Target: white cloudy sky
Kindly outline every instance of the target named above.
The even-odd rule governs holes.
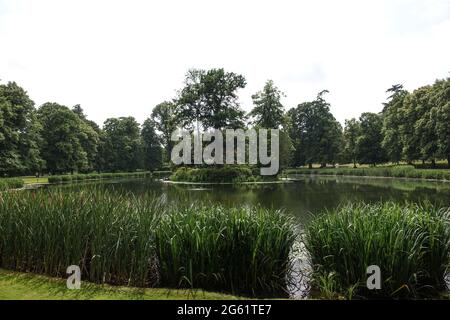
[[[0,78],[3,82],[14,80],[25,88],[37,105],[50,101],[68,105],[81,104],[90,118],[101,124],[106,118],[132,115],[142,122],[150,113],[155,104],[175,97],[175,90],[181,87],[184,73],[190,68],[206,68],[221,67],[244,75],[249,85],[240,92],[242,107],[249,111],[251,107],[251,94],[259,90],[267,79],[272,79],[287,95],[283,102],[289,108],[312,98],[321,90],[328,89],[333,112],[339,121],[358,116],[365,111],[380,112],[386,89],[394,83],[403,83],[408,90],[450,75],[450,0],[329,0],[301,1],[275,0],[271,1],[229,0],[84,1],[46,0],[0,0]]]

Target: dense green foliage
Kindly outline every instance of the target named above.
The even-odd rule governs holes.
[[[198,168],[189,168],[183,167],[176,170],[171,177],[171,180],[175,181],[194,182],[210,182],[229,183],[250,182],[258,180],[262,178],[257,174],[253,174],[252,169],[248,167],[238,166],[222,166],[224,167]]]
[[[242,294],[276,296],[281,294],[285,295],[286,286],[291,268],[290,252],[295,239],[295,235],[292,222],[289,218],[281,213],[260,208],[242,209],[227,209],[215,206],[199,210],[196,206],[192,206],[163,217],[156,231],[156,243],[162,278],[161,282],[170,287],[178,286],[219,290],[225,290]]]
[[[412,166],[402,165],[404,166],[395,166],[360,168],[338,168],[316,169],[292,169],[284,170],[283,174],[307,174],[330,175],[360,176],[386,177],[409,178],[441,180],[450,180],[450,171],[445,169],[437,169],[433,170],[425,169],[417,169]]]
[[[245,113],[240,107],[238,101],[237,90],[246,86],[246,81],[243,76],[230,72],[226,72],[222,69],[201,70],[193,69],[186,74],[184,88],[181,90],[177,99],[177,106],[176,111],[178,122],[187,128],[192,128],[195,123],[197,130],[201,124],[204,129],[240,128],[244,126]]]
[[[17,178],[3,178],[5,179],[0,179],[0,191],[2,191],[10,189],[16,189],[21,188],[24,186],[24,182],[23,179]]]
[[[289,110],[288,115],[290,119],[290,135],[294,145],[295,151],[293,161],[294,166],[311,165],[318,162],[324,166],[328,163],[337,163],[338,155],[342,146],[342,130],[341,126],[330,112],[330,106],[323,96],[328,91],[322,91],[317,97],[315,101],[302,103],[296,108]]]
[[[0,268],[65,277],[68,265],[79,265],[84,279],[93,282],[145,286],[213,288],[233,292],[244,292],[248,294],[278,294],[285,286],[291,266],[289,253],[295,237],[292,221],[280,212],[254,208],[225,209],[219,206],[197,204],[193,206],[167,203],[161,198],[148,194],[137,196],[126,193],[93,189],[75,191],[65,188],[2,193],[0,197]]]
[[[187,72],[184,82],[175,99],[161,103],[154,107],[149,118],[141,125],[132,117],[111,118],[106,120],[102,127],[87,118],[79,104],[71,108],[55,103],[45,103],[37,109],[25,90],[13,82],[0,85],[0,176],[33,175],[37,173],[48,173],[52,174],[154,170],[168,164],[174,143],[171,139],[171,133],[176,129],[205,131],[216,129],[280,128],[280,167],[294,167],[317,164],[324,167],[328,164],[346,163],[375,165],[388,162],[394,163],[420,161],[434,165],[439,160],[450,160],[450,78],[438,80],[432,85],[425,86],[411,92],[405,91],[400,83],[387,90],[388,98],[381,113],[362,113],[359,119],[346,120],[344,129],[330,111],[331,107],[325,98],[326,90],[320,92],[315,100],[302,103],[286,112],[282,103],[283,93],[269,79],[262,90],[252,95],[254,107],[247,115],[241,108],[238,99],[238,91],[246,86],[246,79],[241,75],[221,69],[200,70],[194,69]]]
[[[308,225],[305,237],[305,245],[308,250],[313,268],[313,280],[316,287],[327,295],[331,293],[366,297],[374,296],[383,297],[415,297],[435,294],[445,288],[445,277],[450,263],[450,211],[439,210],[429,205],[401,205],[389,203],[371,205],[361,204],[350,204],[318,217]],[[369,291],[366,286],[367,266],[376,265],[381,269],[382,281],[381,290]]]
[[[103,179],[126,178],[137,177],[144,178],[152,177],[152,172],[123,172],[121,173],[112,173],[90,174],[85,174],[63,175],[59,175],[49,176],[48,179],[49,183],[71,182],[74,181],[96,180]]]
[[[38,170],[43,167],[44,163],[39,150],[41,126],[37,120],[33,102],[28,96],[26,92],[14,82],[10,82],[5,85],[0,84],[0,176],[7,174],[15,175],[27,170]]]
[[[272,80],[266,81],[266,83],[262,91],[255,93],[252,97],[253,103],[255,106],[249,114],[249,116],[255,118],[253,122],[256,126],[263,128],[278,128],[284,124],[284,107],[280,101],[283,94],[274,84]]]

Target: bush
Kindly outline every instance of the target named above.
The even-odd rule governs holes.
[[[132,172],[130,173],[110,173],[94,174],[96,173],[88,174],[62,175],[58,176],[50,176],[47,180],[51,183],[56,183],[65,182],[78,181],[93,180],[104,179],[123,178],[127,177],[146,178],[151,178],[152,176],[151,172]]]
[[[188,168],[182,167],[175,171],[170,178],[171,180],[176,181],[192,182],[221,183],[235,183],[253,181],[258,180],[259,176],[255,177],[252,173],[252,169],[248,167],[236,166],[223,166],[225,167],[203,168]]]
[[[61,176],[49,176],[48,179],[49,183],[60,183],[62,181]]]
[[[23,187],[24,186],[24,182],[23,179],[17,178],[1,178],[0,181],[0,191],[2,191],[10,189],[18,189]]]
[[[347,205],[318,217],[308,226],[305,237],[305,245],[309,252],[313,270],[313,280],[316,287],[323,292],[333,286],[335,293],[344,294],[351,292],[364,297],[376,296],[385,298],[390,297],[414,297],[437,293],[445,288],[445,277],[450,255],[450,211],[439,210],[429,205],[408,204],[404,206],[392,203],[369,205],[363,204]],[[366,287],[367,274],[366,270],[369,265],[376,265],[380,267],[383,281],[381,290],[369,291]]]
[[[72,176],[70,175],[65,175],[61,176],[61,181],[64,182],[68,182],[72,181]]]

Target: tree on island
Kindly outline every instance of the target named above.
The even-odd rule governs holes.
[[[212,69],[207,71],[203,70],[190,70],[186,75],[184,88],[180,91],[176,102],[176,113],[179,123],[185,128],[193,128],[193,124],[197,124],[196,127],[198,132],[201,125],[205,129],[216,129],[221,130],[227,128],[239,128],[244,126],[245,113],[240,107],[238,101],[237,90],[245,87],[246,82],[243,76],[230,72],[225,72],[224,69]]]

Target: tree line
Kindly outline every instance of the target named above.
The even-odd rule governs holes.
[[[169,162],[172,147],[171,134],[176,128],[198,131],[233,129],[262,128],[280,129],[280,158],[282,167],[292,167],[317,164],[323,165],[340,163],[367,164],[374,165],[387,162],[414,161],[428,161],[433,164],[439,159],[450,160],[450,78],[438,80],[432,85],[424,86],[410,93],[400,85],[395,85],[387,90],[388,97],[381,113],[364,113],[357,119],[346,119],[344,129],[330,111],[330,105],[326,98],[327,90],[321,91],[313,101],[300,103],[297,107],[286,110],[281,101],[285,94],[269,79],[263,88],[252,96],[253,108],[248,114],[241,107],[238,101],[238,90],[246,87],[246,80],[244,76],[221,69],[199,70],[194,68],[186,73],[182,88],[178,90],[175,98],[161,103],[154,107],[149,117],[141,125],[132,117],[109,118],[101,126],[88,119],[80,105],[69,107],[55,103],[45,103],[37,108],[24,89],[14,82],[0,85],[0,172],[1,176],[39,173],[108,172],[144,170],[154,170]]]

